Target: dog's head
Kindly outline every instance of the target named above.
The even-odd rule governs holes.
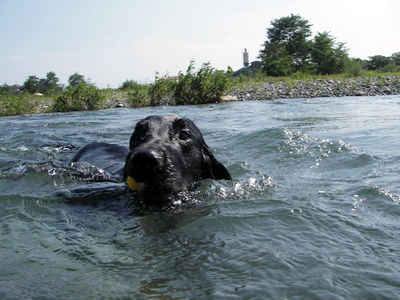
[[[214,157],[204,140],[201,132],[191,120],[174,115],[166,116],[150,116],[137,123],[130,140],[130,151],[125,162],[124,175],[128,185],[131,189],[143,192],[145,201],[152,204],[162,204],[170,195],[187,190],[198,180],[207,178],[216,179],[225,179],[230,180],[231,176],[224,166]]]

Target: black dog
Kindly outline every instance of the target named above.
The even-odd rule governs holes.
[[[101,143],[93,143],[85,146],[76,153],[71,161],[86,161],[109,172],[120,176],[122,180],[126,180],[129,187],[133,190],[138,190],[143,194],[145,203],[153,205],[163,205],[169,200],[170,196],[190,189],[194,183],[201,179],[231,179],[229,172],[213,155],[205,142],[199,129],[191,120],[173,115],[166,116],[150,116],[137,123],[130,140],[129,149],[120,145]]]

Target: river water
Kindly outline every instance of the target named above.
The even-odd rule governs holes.
[[[302,99],[230,103],[212,105],[111,110],[10,117],[0,118],[0,299],[102,299],[106,298],[221,299],[233,298],[244,299],[287,298],[291,299],[382,298],[399,298],[400,292],[400,96]],[[135,122],[149,115],[171,113],[186,116],[197,124],[215,155],[229,170],[234,181],[203,181],[200,187],[189,195],[192,205],[180,206],[168,211],[138,211],[133,208],[135,199],[122,184],[110,182],[102,170],[83,164],[71,166],[67,161],[79,147],[94,140],[127,145]],[[101,193],[89,194],[92,187],[105,188]]]

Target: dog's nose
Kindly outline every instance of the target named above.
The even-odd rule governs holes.
[[[152,151],[144,150],[140,150],[132,153],[130,158],[130,162],[131,168],[135,171],[139,173],[144,172],[151,170],[157,169],[159,165],[161,158],[158,154]]]
[[[161,159],[159,155],[155,152],[147,150],[139,150],[130,154],[127,163],[125,171],[127,176],[126,181],[129,188],[136,191],[139,191],[146,187],[159,172]]]

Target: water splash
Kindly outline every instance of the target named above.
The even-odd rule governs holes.
[[[0,178],[16,178],[27,175],[46,172],[50,176],[66,176],[82,180],[86,182],[119,182],[115,177],[104,170],[84,162],[74,163],[76,162],[50,161],[44,161],[42,162],[28,162],[20,163],[0,171]]]
[[[56,153],[75,153],[78,147],[74,145],[70,144],[64,144],[66,145],[48,146],[43,146],[39,148],[40,151],[51,154]]]
[[[383,189],[376,187],[374,187],[379,193],[380,194],[386,197],[392,201],[400,204],[400,194],[393,192],[389,189]]]
[[[314,163],[308,167],[314,169],[319,167],[322,161],[328,159],[331,155],[335,153],[335,154],[355,150],[354,146],[342,140],[320,139],[321,138],[311,137],[306,134],[299,131],[293,131],[286,128],[284,131],[288,139],[279,149],[280,152],[286,152],[286,158],[293,158],[297,159],[303,157],[309,157],[314,159]]]
[[[20,145],[12,148],[6,147],[0,147],[0,151],[2,152],[11,153],[20,153],[27,152],[31,151],[31,148],[27,146],[23,145]]]
[[[244,179],[238,180],[234,180],[228,184],[226,183],[214,182],[206,192],[210,196],[217,196],[221,198],[228,199],[251,199],[265,192],[268,192],[272,189],[280,187],[280,185],[274,182],[273,177],[261,175],[259,178],[252,177]]]

